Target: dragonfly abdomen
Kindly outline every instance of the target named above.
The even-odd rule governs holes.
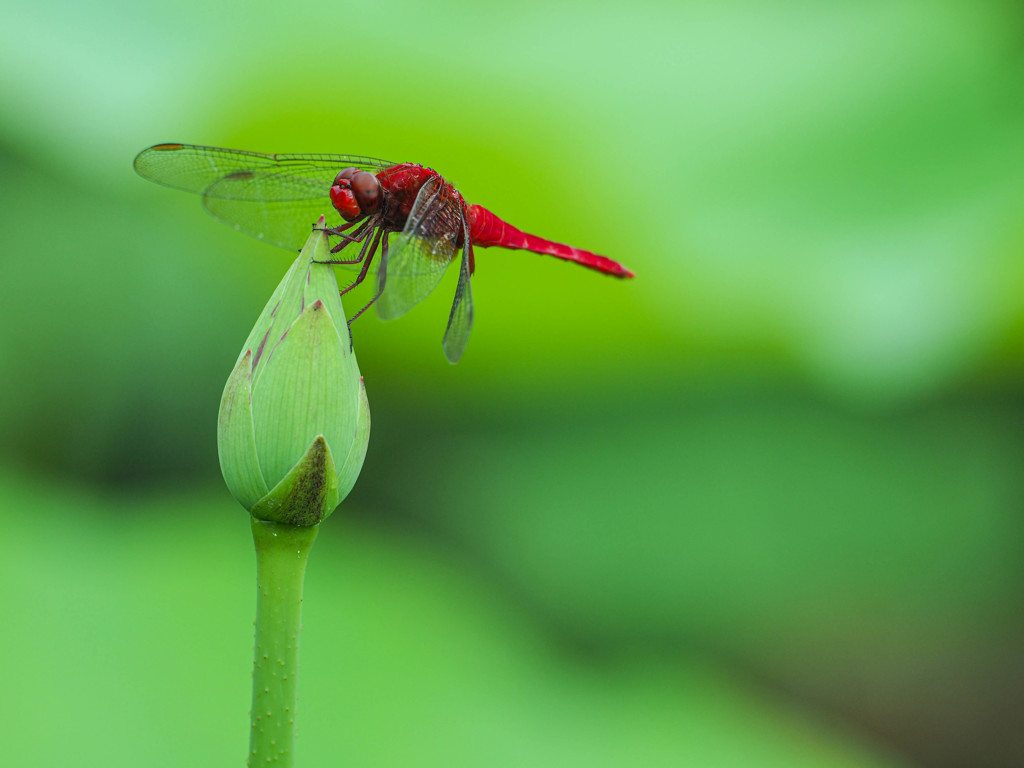
[[[471,205],[469,209],[470,233],[474,245],[482,247],[496,246],[512,249],[521,249],[574,262],[591,269],[620,278],[633,278],[634,273],[619,263],[600,255],[543,238],[524,232],[504,221],[481,205]]]

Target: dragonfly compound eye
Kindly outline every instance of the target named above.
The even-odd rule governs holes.
[[[359,206],[363,212],[368,214],[377,211],[380,205],[381,189],[380,181],[374,175],[366,171],[355,173],[351,180],[351,186]]]
[[[359,217],[362,212],[354,194],[351,188],[351,182],[347,180],[343,180],[338,178],[330,190],[330,198],[333,205],[336,209],[346,221],[351,221]]]
[[[347,167],[337,174],[334,184],[337,184],[343,181],[351,181],[352,177],[358,172],[358,169],[354,167]]]

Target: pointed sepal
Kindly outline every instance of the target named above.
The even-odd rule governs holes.
[[[250,512],[255,519],[297,526],[317,525],[336,508],[339,500],[338,487],[338,477],[334,461],[326,441],[322,435],[318,435],[313,441],[306,453],[274,488],[251,508]]]

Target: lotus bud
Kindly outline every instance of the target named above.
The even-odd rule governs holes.
[[[315,262],[331,259],[323,217],[272,296],[245,343],[224,390],[219,412],[218,447],[221,469],[229,490],[255,519],[299,526],[317,525],[333,511],[355,484],[367,450],[370,423],[369,408],[364,386],[355,357],[333,267]]]

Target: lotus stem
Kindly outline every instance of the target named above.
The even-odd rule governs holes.
[[[318,526],[293,526],[253,519],[252,526],[257,562],[257,601],[249,766],[255,768],[272,765],[278,768],[292,768],[294,764],[298,663],[302,594],[307,557],[318,532]]]

